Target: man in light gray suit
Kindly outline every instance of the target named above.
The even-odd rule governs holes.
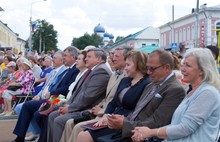
[[[115,94],[119,84],[122,78],[126,77],[127,75],[124,69],[126,64],[125,61],[125,57],[129,51],[130,51],[134,48],[128,47],[121,47],[116,49],[115,49],[114,53],[113,62],[114,67],[116,70],[112,75],[110,79],[109,80],[108,84],[105,98],[97,105],[90,110],[90,114],[91,113],[97,117],[94,119],[82,122],[75,125],[74,123],[74,119],[72,119],[68,120],[65,126],[65,130],[64,131],[60,142],[69,142],[76,141],[76,138],[79,132],[80,132],[84,129],[81,126],[91,123],[96,122],[102,117],[106,108],[108,103],[111,101]]]
[[[68,101],[64,106],[59,108],[58,111],[55,111],[50,114],[48,118],[48,137],[47,141],[50,142],[59,142],[61,138],[62,134],[66,121],[72,118],[76,117],[80,115],[82,111],[90,109],[99,103],[105,96],[107,84],[109,79],[111,75],[111,72],[105,63],[107,57],[105,52],[101,49],[95,48],[96,49],[92,49],[88,50],[86,60],[85,58],[86,64],[87,69],[88,67],[88,72],[80,79],[73,90],[73,94],[72,95]]]

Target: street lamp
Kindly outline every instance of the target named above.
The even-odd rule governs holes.
[[[33,1],[35,2],[31,2],[30,11],[30,34],[28,42],[29,50],[30,54],[31,53],[32,47],[32,5],[39,2],[43,2],[41,1]],[[47,0],[42,0],[45,1]]]

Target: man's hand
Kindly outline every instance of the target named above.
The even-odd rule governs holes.
[[[35,101],[40,100],[40,98],[37,94],[36,96],[33,97],[32,100],[37,100]]]
[[[45,98],[48,99],[50,98],[50,92],[48,92],[45,94]]]
[[[112,114],[110,117],[110,114],[107,118],[108,122],[108,127],[112,129],[122,129],[123,126],[124,116],[116,114]]]
[[[68,109],[69,105],[65,104],[64,106],[59,107],[58,111],[60,115],[64,115],[64,114],[68,113]]]
[[[97,105],[91,109],[91,113],[97,116],[99,111],[101,110],[101,107]]]

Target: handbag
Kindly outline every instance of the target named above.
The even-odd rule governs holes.
[[[15,91],[21,88],[23,86],[19,86],[12,85],[10,86],[9,87],[8,85],[7,90]]]
[[[93,118],[92,114],[88,111],[84,111],[79,114],[80,115],[74,116],[73,120],[74,118],[74,124],[76,124],[84,121],[91,120]]]

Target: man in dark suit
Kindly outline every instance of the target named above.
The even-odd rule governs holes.
[[[59,110],[57,111],[52,112],[49,116],[48,121],[48,140],[46,141],[55,142],[59,142],[61,138],[62,134],[66,121],[73,118],[73,119],[78,116],[79,116],[82,111],[90,109],[94,106],[98,104],[105,96],[107,84],[109,79],[111,75],[111,72],[105,63],[107,58],[106,53],[101,49],[96,48],[88,50],[86,60],[85,58],[86,64],[87,69],[88,67],[88,72],[79,80],[74,89],[72,95],[65,106],[59,108]]]
[[[108,123],[109,127],[113,129],[117,129],[122,131],[122,137],[124,137],[123,141],[133,141],[129,138],[132,136],[132,130],[137,126],[146,126],[150,128],[156,128],[164,126],[170,123],[173,114],[175,110],[179,104],[185,96],[185,91],[182,85],[175,75],[172,71],[174,67],[174,63],[172,55],[166,51],[160,50],[155,50],[148,56],[147,67],[147,72],[149,75],[152,83],[147,86],[143,92],[141,97],[136,106],[134,111],[126,118],[122,116],[118,115],[114,115],[108,118]],[[114,140],[112,138],[105,136],[100,137],[100,142],[107,141],[109,142]]]
[[[51,95],[58,94],[67,95],[67,91],[69,86],[75,79],[79,71],[76,67],[75,65],[75,61],[78,55],[78,49],[70,46],[71,47],[67,47],[64,51],[63,61],[66,66],[70,67],[71,68],[67,69],[56,78],[57,79],[56,83],[51,86],[47,93],[43,94],[45,99],[42,100],[41,101],[39,96],[32,101],[24,103],[23,107],[22,107],[20,115],[13,133],[17,135],[17,138],[13,141],[18,142],[24,142],[24,138],[26,134],[27,130],[28,127],[33,116],[34,118],[34,119],[38,121],[38,123],[43,125],[46,120],[42,119],[41,120],[42,116],[39,114],[38,110],[41,104],[47,100]],[[41,134],[44,134],[45,129],[41,129]],[[43,122],[40,121],[43,120]]]

